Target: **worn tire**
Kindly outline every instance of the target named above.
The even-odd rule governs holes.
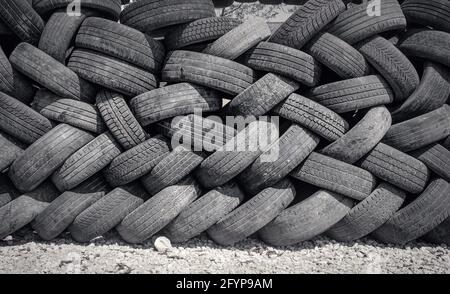
[[[296,94],[292,94],[284,101],[274,108],[273,112],[278,115],[301,125],[309,129],[324,138],[330,141],[335,141],[344,135],[347,131],[349,127],[348,123],[340,116],[327,108],[311,100]]]
[[[221,37],[241,24],[242,23],[239,19],[224,17],[212,17],[208,18],[205,18],[193,21],[175,28],[165,36],[164,42],[168,50],[175,50],[195,44],[213,41]]]
[[[28,192],[34,189],[46,179],[74,153],[93,139],[94,137],[86,132],[75,128],[65,124],[60,124],[35,142],[16,159],[10,168],[9,173],[10,178],[18,189],[24,192]]]
[[[115,187],[127,184],[149,173],[163,158],[169,154],[169,147],[167,141],[160,136],[156,136],[129,150],[116,157],[111,163],[105,171],[105,177],[111,186]]]
[[[113,159],[121,154],[120,148],[112,136],[109,132],[100,135],[80,149],[68,158],[60,168],[53,173],[52,180],[60,191],[67,191],[76,187],[93,176],[111,163]]]
[[[266,72],[273,72],[292,79],[310,87],[315,86],[319,81],[321,71],[318,62],[311,56],[299,50],[275,43],[267,42],[261,42],[253,49],[249,53],[245,61],[248,66],[256,70]]]
[[[94,10],[103,14],[107,17],[113,20],[118,20],[121,10],[121,0],[107,0],[109,1],[101,0],[82,0],[82,13],[84,8],[86,8]],[[51,14],[56,10],[68,7],[74,0],[33,0],[33,7],[38,13],[44,17]]]
[[[352,79],[340,81],[324,85],[311,89],[307,95],[313,100],[337,113],[346,113],[358,110],[391,103],[394,101],[394,94],[386,81],[381,76],[373,75]]]
[[[225,246],[234,244],[246,238],[259,230],[275,218],[294,200],[296,193],[295,189],[289,180],[285,179],[272,187],[267,188],[233,211],[224,217],[217,223],[207,230],[208,235],[217,243]]]
[[[369,110],[365,116],[350,130],[343,136],[320,151],[323,154],[344,162],[351,164],[355,163],[372,150],[383,138],[390,128],[392,121],[390,113],[386,107],[382,106],[378,106]]]
[[[450,135],[450,106],[445,104],[444,106],[438,109],[406,121],[393,125],[383,140],[384,143],[405,152],[413,151],[439,141]]]
[[[10,165],[20,156],[23,151],[23,149],[19,147],[16,143],[13,142],[9,136],[0,131],[0,150],[2,150],[0,154],[0,172],[1,172],[9,168]]]
[[[434,145],[427,147],[422,150],[417,150],[419,151],[412,154],[419,160],[427,165],[429,169],[445,180],[450,182],[450,151],[441,145],[435,143]]]
[[[46,118],[21,102],[7,95],[0,92],[0,129],[15,138],[25,143],[29,144],[33,143],[52,129],[51,122]]]
[[[394,215],[404,202],[406,197],[406,193],[386,183],[381,183],[373,192],[371,195],[351,209],[344,218],[326,232],[326,235],[340,242],[348,242],[360,239],[368,235],[380,227]]]
[[[395,94],[395,101],[404,101],[413,93],[420,83],[420,78],[414,66],[403,53],[390,42],[382,37],[379,36],[375,36],[358,44],[356,47],[365,57],[388,82],[391,86]]]
[[[192,177],[188,177],[177,184],[166,188],[151,198],[146,202],[128,215],[116,228],[122,238],[129,243],[141,243],[148,239],[160,231],[174,219],[191,203],[199,196],[201,192],[199,186]]]
[[[309,0],[295,12],[275,31],[270,39],[271,42],[277,43],[294,48],[300,49],[312,38],[323,29],[326,25],[332,21],[341,13],[346,9],[345,4],[340,0]]]
[[[89,17],[84,21],[79,30],[75,41],[75,45],[80,48],[84,48],[100,52],[125,61],[155,74],[160,71],[164,59],[165,51],[164,46],[158,41],[136,30],[113,21],[95,17]]]
[[[107,55],[93,51],[82,49],[75,49],[72,54],[69,60],[68,67],[78,74],[81,77],[91,82],[128,96],[135,96],[154,89],[158,87],[158,81],[156,76],[128,63]]]
[[[233,183],[230,183],[222,187],[219,187],[209,192],[192,203],[177,216],[164,230],[164,235],[169,238],[172,242],[181,243],[199,235],[218,222],[221,218],[230,213],[244,200],[244,195],[237,184]]]
[[[415,24],[432,27],[438,30],[445,31],[450,33],[450,5],[448,1],[444,0],[406,0],[402,5],[402,9],[408,23]]]
[[[291,94],[299,89],[298,83],[283,77],[276,74],[268,73],[237,96],[226,106],[226,112],[233,115],[252,116],[258,117],[264,115],[285,99]]]
[[[370,172],[349,164],[337,160],[315,152],[313,152],[302,164],[291,173],[291,176],[299,180],[336,193],[361,201],[368,197],[372,192],[376,186],[376,179]]]
[[[365,3],[358,5],[354,5],[339,15],[334,22],[331,23],[327,31],[350,44],[352,44],[368,38],[374,35],[388,31],[405,30],[407,23],[405,17],[397,0],[384,0],[380,8],[380,15],[375,17],[369,15],[367,12],[369,1],[364,1]]]
[[[106,125],[121,146],[127,150],[137,146],[146,140],[146,133],[136,119],[122,95],[103,90],[98,93],[96,100],[97,107]]]
[[[145,202],[142,199],[130,193],[122,188],[116,188],[89,207],[77,216],[69,228],[72,237],[79,242],[87,242],[108,232],[118,225],[125,217]]]
[[[251,69],[233,61],[214,56],[201,53],[186,51],[175,51],[168,54],[167,60],[162,72],[162,80],[168,82],[190,82],[221,91],[235,96],[242,92],[256,81],[255,72]]]
[[[370,68],[369,64],[361,53],[353,47],[344,41],[328,33],[321,33],[305,46],[304,51],[309,54],[321,63],[333,71],[343,79],[348,79],[366,76],[370,73]]]
[[[71,192],[65,192],[44,209],[34,220],[32,223],[33,228],[41,238],[47,241],[53,240],[57,237],[66,229],[71,225],[78,215],[105,195],[104,193],[82,194]]]
[[[199,109],[204,113],[216,111],[222,109],[222,98],[219,92],[193,84],[187,83],[178,83],[180,84],[171,85],[148,92],[135,97],[130,101],[130,105],[137,119],[141,125],[146,126],[165,119],[183,115],[190,114]]]
[[[398,211],[382,226],[372,234],[376,239],[385,243],[399,244],[402,245],[425,235],[440,224],[450,216],[450,184],[444,180],[437,179],[432,181],[422,194],[412,202]]]

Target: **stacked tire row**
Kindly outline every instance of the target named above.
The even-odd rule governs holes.
[[[431,242],[449,244],[450,234],[450,1],[443,0],[382,0],[379,17],[369,15],[367,1],[357,5],[340,0],[308,0],[298,6],[298,10],[273,33],[265,21],[257,18],[246,21],[216,16],[212,0],[139,0],[121,8],[126,1],[82,0],[80,15],[74,16],[66,13],[70,0],[2,0],[0,4],[0,171],[0,238],[4,238],[29,224],[44,240],[52,240],[67,230],[78,242],[87,242],[115,229],[126,242],[141,243],[158,234],[166,236],[173,242],[183,242],[206,231],[213,240],[222,245],[231,245],[255,234],[268,244],[279,246],[292,245],[324,234],[341,242],[370,237],[386,243],[404,244],[420,238]],[[263,134],[272,124],[263,120],[252,121],[241,131],[215,120],[226,115],[247,117],[276,116],[281,117],[280,138],[269,135],[273,143],[264,147],[249,134]],[[275,150],[279,156],[274,160],[266,160]],[[173,146],[182,134],[183,145]]]

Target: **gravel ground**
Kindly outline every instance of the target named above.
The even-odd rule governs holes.
[[[204,235],[183,245],[175,245],[165,252],[155,250],[151,241],[139,246],[131,246],[121,241],[117,235],[112,233],[89,244],[79,244],[64,236],[53,242],[42,242],[36,235],[29,231],[0,241],[0,273],[179,273],[183,274],[194,273],[328,273],[450,273],[450,248],[446,246],[434,246],[423,243],[414,243],[404,247],[386,246],[367,239],[353,243],[341,244],[325,238],[320,238],[291,247],[275,248],[266,245],[255,239],[249,239],[239,243],[234,247],[221,247],[216,245]]]

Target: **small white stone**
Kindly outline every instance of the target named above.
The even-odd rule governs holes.
[[[9,241],[13,241],[13,237],[10,235],[11,236],[7,236],[7,237],[3,239],[3,241],[8,242]]]
[[[171,241],[168,238],[164,237],[158,237],[154,242],[154,244],[153,244],[155,248],[158,252],[166,252],[172,249]]]

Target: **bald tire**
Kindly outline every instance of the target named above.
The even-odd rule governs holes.
[[[400,151],[385,144],[380,143],[366,156],[357,164],[362,167],[362,168],[372,173],[379,178],[406,191],[414,194],[421,193],[424,189],[430,176],[430,172],[424,163],[407,154]]]
[[[26,105],[6,94],[0,92],[0,129],[15,138],[27,144],[32,144],[52,129],[52,126],[49,120]]]
[[[325,233],[330,237],[341,242],[348,242],[360,239],[368,235],[384,224],[402,205],[406,197],[406,193],[399,189],[387,183],[381,183],[373,192],[371,195],[351,209],[345,217]]]
[[[36,217],[32,223],[33,228],[39,235],[43,239],[47,241],[53,240],[68,228],[78,215],[105,195],[104,193],[84,194],[79,194],[71,192],[66,192],[53,201],[47,208]]]
[[[308,240],[321,234],[338,222],[347,214],[353,205],[353,201],[350,199],[335,193],[329,192],[323,190],[316,193],[299,203],[285,210],[276,218],[266,226],[259,231],[260,238],[266,243],[276,246],[287,246],[296,244]]]
[[[119,94],[105,90],[99,92],[96,99],[98,109],[106,125],[121,146],[127,150],[137,146],[145,141],[146,137],[146,133],[135,117],[131,110],[128,106],[123,96]]]
[[[46,209],[49,204],[44,202],[37,201],[30,197],[26,196],[21,196],[1,207],[0,208],[0,241],[28,224],[45,209]]]
[[[120,148],[110,133],[104,133],[95,138],[68,158],[60,168],[53,173],[52,180],[60,191],[67,191],[76,187],[92,176],[99,172],[110,164],[112,160],[121,154],[121,150]]]
[[[376,239],[385,243],[389,243],[402,245],[423,236],[432,230],[444,221],[450,214],[450,184],[444,180],[440,179],[434,179],[421,195],[407,206],[398,211],[381,227],[372,234]]]
[[[142,199],[130,193],[122,188],[117,188],[106,195],[92,205],[81,213],[76,218],[69,228],[70,233],[75,240],[79,242],[88,242],[93,239],[103,235],[115,227],[129,214],[145,202]]]
[[[246,238],[259,230],[275,218],[294,200],[296,193],[295,189],[289,180],[285,179],[274,186],[265,189],[257,195],[224,217],[217,223],[207,230],[209,236],[217,243],[224,246],[232,245]]]
[[[360,168],[318,153],[313,152],[302,164],[291,173],[291,176],[302,181],[333,192],[361,201],[368,197],[372,192],[376,186],[376,178],[369,172]]]
[[[42,137],[34,143],[19,156],[10,167],[9,174],[10,178],[18,189],[24,192],[29,192],[38,186],[54,172],[58,168],[63,164],[65,160],[82,147],[95,138],[86,132],[64,124],[60,124]]]
[[[388,83],[379,75],[372,75],[363,77],[345,80],[319,86],[310,90],[308,94],[308,97],[335,112],[339,114],[343,113],[347,113],[358,110],[392,103],[394,100],[394,95]]]
[[[131,213],[117,226],[117,230],[122,238],[129,243],[141,243],[158,233],[174,219],[191,203],[201,194],[200,189],[198,185],[192,177],[187,177],[176,185],[168,187],[161,191]]]
[[[236,183],[230,183],[220,187],[216,188],[189,205],[186,209],[181,212],[179,216],[168,225],[164,230],[164,235],[169,238],[172,242],[179,243],[185,242],[194,237],[199,235],[218,222],[223,217],[235,209],[244,199],[244,195]]]
[[[347,131],[349,127],[348,123],[340,116],[329,109],[309,99],[297,94],[292,94],[284,101],[274,108],[273,112],[277,115],[303,126],[329,141],[334,141],[343,136]]]
[[[350,130],[343,136],[320,151],[323,154],[345,162],[351,164],[355,163],[372,150],[383,138],[391,126],[392,120],[390,113],[385,106],[378,106],[369,110],[365,116]]]

